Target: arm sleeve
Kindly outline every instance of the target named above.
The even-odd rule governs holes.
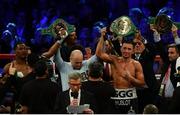
[[[92,63],[96,61],[98,61],[98,59],[96,55],[93,55],[92,57],[87,60],[86,61],[88,66],[91,62]]]
[[[60,49],[61,48],[59,48],[56,53],[54,59],[55,59],[55,63],[56,63],[58,69],[60,69],[63,65],[64,62],[61,56]]]
[[[153,34],[154,39],[154,43],[155,41],[156,43],[160,41],[161,40],[160,35],[159,33],[155,32]]]
[[[180,38],[178,37],[176,37],[175,40],[174,40],[177,45],[179,45],[180,43]]]

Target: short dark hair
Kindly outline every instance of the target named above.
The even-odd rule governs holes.
[[[19,42],[16,42],[14,46],[14,50],[16,50],[17,46],[21,44],[25,44],[25,43],[21,41],[17,41]]]
[[[145,106],[144,109],[143,114],[158,114],[159,110],[156,106],[152,104],[149,104]]]
[[[175,48],[178,54],[179,52],[179,50],[176,44],[172,43],[174,44],[170,44],[168,45],[168,49],[171,48]]]
[[[40,59],[39,55],[35,54],[36,53],[32,53],[28,55],[27,58],[28,65],[33,68],[35,67],[36,62],[40,60]]]
[[[123,39],[122,42],[122,46],[124,43],[131,44],[133,45],[133,49],[135,46],[135,42],[134,44],[133,40]]]
[[[89,76],[91,76],[93,78],[97,78],[101,77],[101,76],[103,72],[103,67],[102,63],[95,61],[97,62],[90,63],[88,67],[89,69]]]
[[[42,60],[37,61],[35,65],[34,70],[37,76],[40,77],[44,75],[46,73],[47,67],[46,61],[44,59],[40,59]]]

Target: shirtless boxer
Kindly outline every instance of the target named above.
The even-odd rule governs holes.
[[[15,51],[15,58],[12,62],[5,65],[4,69],[5,77],[4,75],[5,83],[4,81],[5,85],[4,84],[6,91],[5,93],[10,93],[8,92],[12,93],[13,97],[14,99],[15,97],[15,101],[18,101],[19,97],[19,95],[21,91],[24,81],[26,77],[32,70],[31,66],[30,68],[26,60],[28,55],[28,48],[24,43],[21,42],[17,43],[17,44],[14,49]],[[11,89],[13,89],[13,93],[11,90]],[[10,90],[8,90],[9,88]]]
[[[132,104],[132,100],[136,99],[137,100],[136,90],[135,87],[141,87],[145,85],[142,67],[140,63],[131,58],[131,56],[133,53],[134,47],[132,42],[128,42],[126,41],[122,43],[121,51],[122,55],[123,56],[119,57],[115,55],[110,55],[104,52],[103,51],[104,37],[106,32],[106,28],[103,28],[101,31],[101,36],[97,46],[96,53],[96,55],[104,61],[109,63],[111,64],[113,81],[115,90],[116,88],[116,92],[117,96],[111,98],[115,100],[116,107],[117,106],[118,106],[118,110],[125,110],[123,111],[117,111],[124,114],[127,113],[127,112]],[[133,109],[137,109],[136,110],[138,109],[134,107]]]
[[[25,44],[20,42],[19,44],[18,42],[14,49],[15,51],[15,60],[12,61],[12,62],[5,65],[4,70],[5,74],[12,75],[17,74],[17,76],[21,78],[25,76],[29,73],[31,72],[31,70],[27,63],[26,59],[28,55],[28,48]]]

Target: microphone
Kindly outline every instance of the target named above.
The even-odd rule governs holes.
[[[78,97],[78,92],[71,92],[71,96],[75,99],[79,98]]]

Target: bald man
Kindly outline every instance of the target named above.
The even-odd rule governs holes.
[[[79,70],[80,69],[81,69],[83,59],[83,55],[81,51],[79,50],[73,50],[71,53],[70,57],[70,61],[72,65],[73,69]]]
[[[48,58],[52,57],[55,53],[55,62],[58,69],[60,73],[61,77],[62,92],[63,91],[67,90],[69,89],[68,80],[68,74],[72,73],[73,72],[78,72],[82,74],[82,81],[87,81],[88,74],[87,76],[88,71],[88,67],[89,63],[93,62],[97,60],[97,57],[95,55],[90,58],[87,60],[83,60],[83,53],[79,50],[73,50],[70,55],[70,62],[67,62],[62,59],[60,52],[60,47],[64,40],[62,39],[57,41],[56,41],[54,45],[50,48],[48,52],[43,53],[43,57],[44,56]]]

